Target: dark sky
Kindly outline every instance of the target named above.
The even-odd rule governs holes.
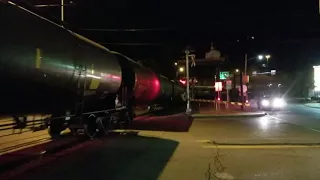
[[[182,49],[187,45],[193,46],[196,50],[198,57],[204,56],[205,51],[209,50],[211,41],[225,56],[226,54],[236,67],[242,60],[244,52],[248,52],[250,57],[260,53],[268,53],[272,55],[271,61],[275,67],[286,69],[295,69],[300,67],[308,62],[313,63],[320,62],[320,17],[318,9],[318,1],[312,0],[263,0],[248,1],[242,0],[217,0],[205,1],[199,0],[195,1],[165,0],[117,0],[113,1],[101,0],[73,0],[75,6],[66,7],[65,20],[73,26],[77,27],[79,32],[98,42],[102,43],[109,48],[119,51],[134,58],[143,59],[154,59],[164,66],[181,56]],[[143,31],[88,31],[82,29],[150,29]],[[55,3],[61,0],[27,0],[34,4]],[[59,16],[59,8],[44,9],[55,16]],[[251,35],[255,37],[254,40],[250,39]],[[120,43],[130,43],[125,45]],[[66,4],[70,1],[65,0]]]

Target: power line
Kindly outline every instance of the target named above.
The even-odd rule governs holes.
[[[163,46],[166,44],[152,43],[111,43],[105,42],[101,42],[98,44],[107,45],[111,45],[126,46]]]
[[[79,30],[86,31],[99,31],[114,32],[133,32],[148,31],[164,31],[173,30],[173,28],[153,28],[137,29],[89,29],[83,28],[85,29],[81,29]]]

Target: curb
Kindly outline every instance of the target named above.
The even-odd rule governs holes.
[[[268,114],[265,112],[261,113],[249,114],[226,114],[222,115],[210,114],[196,114],[190,115],[194,118],[205,118],[220,117],[260,117],[265,116]]]

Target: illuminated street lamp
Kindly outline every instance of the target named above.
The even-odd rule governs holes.
[[[178,64],[179,63],[175,62],[174,65],[177,66]]]
[[[247,54],[245,54],[245,70],[244,75],[248,74],[247,73],[247,61],[257,58],[260,60],[264,59],[265,57],[267,60],[267,65],[268,63],[268,59],[272,57],[269,55],[258,55],[257,57],[253,57],[248,59],[247,56]]]
[[[269,55],[267,55],[265,56],[267,60],[267,65],[268,63],[268,61],[271,56]]]
[[[182,67],[180,67],[179,70],[179,72],[184,72],[184,68]]]
[[[267,60],[272,56],[268,55],[264,55],[266,56],[262,55],[260,55],[259,54],[258,59],[261,60],[264,58],[268,59],[266,60],[269,61]]]
[[[235,72],[238,73],[239,71],[239,69],[236,69]]]

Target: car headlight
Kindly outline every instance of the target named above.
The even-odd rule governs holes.
[[[263,99],[261,102],[261,105],[264,106],[269,106],[270,103],[269,102],[267,99]]]
[[[284,107],[286,103],[285,102],[283,99],[279,98],[275,98],[273,101],[273,106],[276,107]]]

